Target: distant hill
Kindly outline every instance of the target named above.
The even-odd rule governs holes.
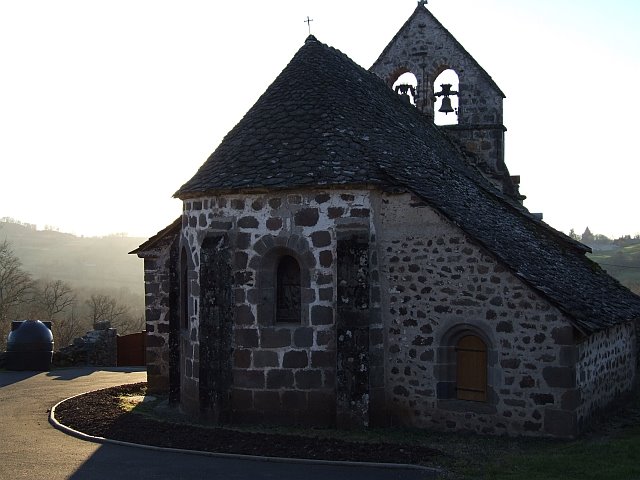
[[[78,288],[120,290],[126,290],[136,295],[144,295],[143,273],[143,261],[136,256],[127,254],[147,239],[142,238],[119,236],[95,237],[82,237],[50,230],[36,230],[34,226],[0,220],[0,242],[8,239],[15,254],[20,258],[24,269],[37,279],[41,278],[60,279]]]
[[[640,295],[640,242],[620,247],[614,249],[600,250],[595,250],[589,257],[601,265],[607,272],[633,291]]]
[[[64,280],[77,288],[119,290],[125,290],[137,297],[144,296],[143,271],[143,261],[136,256],[127,254],[148,239],[145,238],[120,236],[94,237],[78,237],[71,234],[48,230],[36,230],[34,226],[0,220],[0,242],[7,239],[26,270],[35,278],[47,278]],[[616,245],[607,246],[607,250],[596,250],[588,256],[597,262],[609,273],[636,293],[640,295],[640,239],[636,244],[632,239],[629,245],[622,246]]]

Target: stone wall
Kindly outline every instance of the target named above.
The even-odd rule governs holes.
[[[169,393],[170,383],[170,325],[171,276],[176,267],[175,252],[172,253],[173,236],[167,242],[142,255],[144,259],[145,303],[146,333],[147,331],[146,346],[147,381],[149,393]]]
[[[387,318],[386,340],[387,354],[387,406],[396,423],[448,430],[464,430],[493,434],[554,435],[567,436],[576,432],[575,411],[567,412],[562,408],[566,392],[575,390],[575,360],[574,331],[561,313],[435,211],[408,195],[385,195],[380,200],[380,223],[377,227],[380,252],[380,271],[383,293],[383,311]],[[487,345],[487,402],[456,400],[454,341],[466,332],[479,336]]]
[[[272,421],[291,423],[335,424],[336,419],[336,372],[337,354],[336,331],[336,270],[338,237],[355,231],[366,240],[375,238],[370,226],[369,191],[316,191],[305,195],[297,192],[265,195],[234,195],[186,201],[183,222],[186,242],[182,247],[190,259],[190,323],[182,332],[182,346],[185,365],[182,386],[182,404],[190,411],[198,411],[200,334],[198,304],[201,291],[202,245],[206,238],[223,232],[228,237],[234,287],[232,383],[229,394],[233,421]],[[278,259],[285,254],[294,257],[301,267],[301,319],[299,323],[279,323],[274,317],[274,278]],[[377,320],[366,322],[381,349],[373,363],[382,367],[379,305],[377,301],[367,305],[367,314],[378,311]],[[378,288],[374,281],[368,288]],[[367,332],[366,351],[369,342]]]
[[[603,411],[609,403],[624,396],[633,388],[636,377],[636,363],[634,354],[637,342],[634,325],[630,323],[618,325],[607,330],[595,334],[588,338],[578,346],[577,378],[577,392],[570,400],[577,405],[577,417],[580,428],[589,423],[590,417]]]
[[[225,196],[185,201],[181,252],[185,256],[188,314],[180,334],[182,359],[181,406],[190,413],[205,413],[216,421],[285,423],[354,426],[394,424],[490,434],[535,435],[567,437],[575,435],[590,412],[611,399],[597,370],[605,367],[615,378],[620,391],[626,390],[634,344],[626,327],[592,337],[578,347],[581,338],[564,314],[432,208],[411,194],[393,194],[367,190],[353,191],[327,190],[304,194],[297,192]],[[460,400],[457,389],[456,342],[470,333],[481,339],[486,348],[486,398],[481,401]],[[277,322],[275,310],[275,281],[278,262],[283,255],[295,257],[301,268],[301,322]],[[202,325],[213,332],[203,345]],[[218,374],[199,365],[203,358]],[[585,379],[577,381],[577,371],[584,372]],[[585,395],[594,395],[596,399],[587,403]]]
[[[95,330],[90,331],[82,337],[75,338],[71,345],[62,348],[58,351],[54,352],[53,359],[53,364],[57,367],[84,366],[117,366],[117,333],[116,329],[110,328]]]

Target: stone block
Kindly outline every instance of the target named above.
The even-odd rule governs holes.
[[[436,385],[436,394],[438,399],[444,399],[455,398],[456,394],[456,387],[455,382],[438,382]]]
[[[536,405],[554,404],[555,403],[555,399],[553,395],[551,394],[531,394],[530,396]]]
[[[166,339],[162,336],[156,335],[149,335],[149,333],[146,337],[146,347],[164,347],[166,343]]]
[[[236,307],[235,323],[238,325],[251,325],[255,323],[255,318],[252,312],[250,307],[247,305],[243,305]]]
[[[280,398],[280,394],[276,391],[255,391],[254,394],[254,408],[257,410],[272,412],[274,411],[278,411],[281,409]]]
[[[581,397],[581,393],[580,389],[570,389],[565,392],[562,396],[561,401],[561,406],[562,410],[568,410],[573,411],[577,409],[580,405],[582,401]]]
[[[278,209],[282,205],[282,201],[281,198],[275,197],[274,198],[270,198],[268,201],[269,206],[273,209]]]
[[[551,334],[554,341],[557,345],[571,345],[575,344],[574,335],[574,331],[573,327],[569,326],[562,327],[553,329]]]
[[[295,373],[295,382],[296,388],[304,390],[317,389],[322,387],[322,372],[319,370],[300,370]]]
[[[248,233],[241,232],[236,234],[236,246],[239,250],[243,250],[248,249],[251,243],[251,235],[252,234]]]
[[[283,368],[304,368],[308,366],[309,361],[308,356],[306,351],[294,350],[284,353],[283,360]]]
[[[279,360],[277,352],[272,351],[268,350],[257,350],[253,352],[253,364],[254,368],[277,367],[279,366]]]
[[[333,255],[331,251],[329,250],[324,250],[319,253],[319,262],[321,267],[326,268],[330,267],[333,263]]]
[[[334,371],[329,369],[325,369],[323,373],[323,387],[326,389],[330,389],[332,390],[336,388],[336,377]]]
[[[272,231],[274,231],[278,230],[282,228],[283,224],[282,218],[277,217],[273,217],[268,219],[267,218],[266,224],[267,228]]]
[[[328,217],[331,219],[335,219],[343,216],[344,214],[344,208],[340,207],[329,207],[328,210]]]
[[[335,351],[311,351],[311,366],[314,368],[326,368],[335,369],[337,360]]]
[[[239,270],[245,269],[247,268],[248,260],[248,255],[246,252],[242,251],[236,251],[234,257],[234,265],[236,269],[241,269]]]
[[[558,437],[567,438],[574,437],[577,433],[577,421],[576,414],[570,411],[551,409],[553,408],[546,408],[544,412],[544,433]]]
[[[251,364],[251,350],[245,349],[237,349],[233,352],[234,368],[250,368]]]
[[[535,432],[540,430],[542,426],[542,424],[537,422],[527,421],[525,421],[523,425],[524,431],[531,432]]]
[[[268,389],[274,389],[291,388],[293,387],[294,379],[293,371],[284,369],[272,369],[267,372],[266,383]]]
[[[232,408],[235,410],[249,410],[253,408],[253,396],[251,390],[247,390],[234,388],[231,392],[231,398]]]
[[[235,209],[236,210],[244,210],[245,204],[245,200],[243,199],[232,199],[231,202],[231,208]]]
[[[559,357],[559,361],[560,365],[570,367],[575,366],[578,361],[579,354],[577,346],[564,346],[560,347]]]
[[[534,387],[536,383],[534,379],[530,376],[526,375],[521,378],[521,379],[519,383],[520,387],[523,388],[532,388]]]
[[[294,346],[299,347],[309,347],[313,346],[314,329],[309,327],[302,327],[304,328],[299,328],[295,330],[293,336],[294,342]]]
[[[317,275],[316,280],[317,285],[321,286],[322,285],[328,285],[333,283],[333,275],[331,274],[323,274],[321,273]]]
[[[335,397],[333,392],[316,391],[309,391],[308,394],[308,407],[309,411],[316,413],[321,412],[330,413],[333,411],[335,414]]]
[[[315,226],[319,219],[319,213],[317,208],[304,208],[295,213],[294,217],[294,221],[296,226],[304,226],[308,227]]]
[[[228,221],[213,221],[209,226],[210,231],[211,230],[224,231],[229,231],[232,227],[232,223]]]
[[[513,331],[513,323],[510,321],[502,321],[497,324],[496,328],[496,332],[512,333]]]
[[[307,409],[307,393],[305,392],[291,390],[282,392],[281,398],[282,404],[282,408],[285,410],[302,411]]]
[[[575,369],[571,367],[556,367],[551,366],[543,368],[543,377],[549,387],[566,388],[575,388],[576,384],[576,380]]]
[[[512,358],[508,359],[503,359],[499,362],[502,368],[511,369],[516,369],[520,366],[521,362],[522,361],[516,358]]]
[[[233,372],[233,382],[236,387],[251,389],[265,389],[265,376],[264,371],[260,370],[234,369]]]
[[[352,208],[350,211],[350,216],[356,218],[364,218],[369,217],[370,213],[370,210],[366,208]]]
[[[255,329],[235,329],[235,345],[239,347],[258,347],[258,331]]]
[[[369,332],[370,334],[370,344],[371,346],[382,345],[384,342],[384,336],[383,329],[379,328],[371,328]]]
[[[324,288],[320,288],[319,291],[319,299],[322,301],[332,301],[333,299],[333,291],[334,291],[332,287],[328,287]]]
[[[277,348],[289,346],[291,345],[291,331],[288,329],[262,328],[260,334],[260,346],[263,348]]]
[[[324,231],[316,231],[311,234],[311,239],[313,246],[318,248],[322,247],[326,247],[331,245],[331,236],[330,232],[322,230]]]
[[[303,304],[309,304],[315,302],[316,297],[315,299],[316,294],[315,293],[315,289],[311,288],[302,288],[301,291],[301,300]]]
[[[332,330],[320,330],[316,332],[316,345],[320,346],[335,345],[335,332]]]
[[[328,325],[333,324],[333,308],[328,306],[314,305],[311,310],[311,321],[312,325]]]

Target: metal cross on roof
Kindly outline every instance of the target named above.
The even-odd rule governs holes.
[[[303,22],[308,24],[309,34],[310,35],[311,35],[310,24],[310,23],[314,20],[309,18],[311,17],[307,16],[307,19]]]
[[[428,4],[428,0],[418,0],[418,5],[419,5],[423,6]]]

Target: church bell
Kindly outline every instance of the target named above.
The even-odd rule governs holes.
[[[439,92],[434,94],[436,98],[442,96],[442,102],[441,106],[438,111],[446,114],[455,112],[452,106],[450,95],[458,95],[457,91],[451,89],[452,85],[450,84],[442,84],[441,86],[442,90]]]
[[[441,106],[438,111],[446,114],[454,112],[454,110],[452,107],[451,99],[447,96],[446,96],[442,99],[442,103]]]

